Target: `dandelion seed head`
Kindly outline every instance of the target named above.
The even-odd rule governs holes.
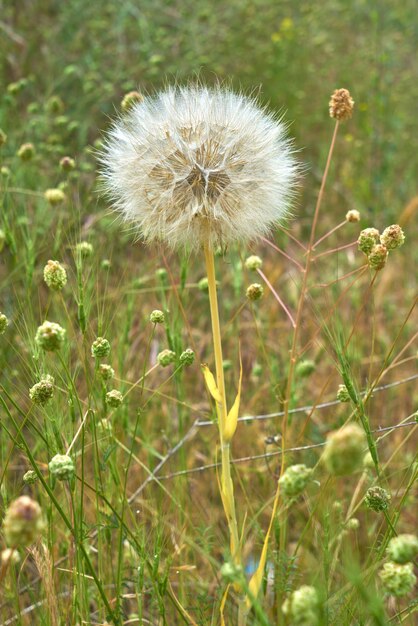
[[[171,87],[163,92],[133,104],[126,115],[115,123],[110,131],[101,159],[105,188],[110,195],[115,207],[127,221],[135,223],[143,239],[149,242],[165,241],[173,248],[185,246],[194,250],[206,245],[222,247],[235,241],[249,240],[266,234],[288,214],[298,171],[291,144],[286,137],[286,126],[271,114],[260,108],[255,100],[219,87],[211,88],[197,86]]]

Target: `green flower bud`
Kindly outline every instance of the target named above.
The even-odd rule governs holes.
[[[44,405],[53,397],[54,393],[54,379],[51,375],[46,375],[37,383],[29,389],[29,394],[30,398],[35,404]]]
[[[262,259],[256,255],[252,255],[247,258],[245,262],[245,266],[248,270],[252,271],[256,271],[256,270],[261,268],[262,266]]]
[[[6,329],[10,322],[6,315],[2,313],[0,313],[0,335],[5,333]]]
[[[76,252],[79,253],[82,258],[87,258],[93,255],[93,247],[91,243],[84,241],[81,242],[79,242],[76,246]]]
[[[36,472],[33,470],[29,470],[24,474],[22,479],[25,484],[33,484],[38,480],[38,476]]]
[[[136,105],[142,103],[144,99],[142,95],[137,91],[132,91],[125,94],[125,95],[121,103],[121,107],[124,112],[128,111]]]
[[[391,561],[400,564],[404,564],[414,560],[418,554],[418,538],[412,534],[401,534],[391,539],[386,550],[387,555]]]
[[[6,166],[2,166],[0,169],[0,173],[3,178],[9,178],[11,174],[11,170],[7,167]]]
[[[176,358],[176,353],[168,349],[166,349],[162,351],[157,355],[157,360],[159,364],[163,367],[165,367],[175,362]]]
[[[100,265],[102,269],[106,270],[110,269],[111,265],[111,261],[108,259],[103,259]]]
[[[21,559],[18,550],[10,548],[9,548],[2,550],[0,560],[1,564],[6,565],[13,564],[15,565],[20,564],[19,563]]]
[[[69,172],[75,168],[75,160],[68,156],[62,157],[59,163],[61,170],[65,172]]]
[[[380,242],[389,250],[397,248],[403,245],[405,240],[405,236],[403,230],[397,223],[386,228],[383,232],[380,238]]]
[[[390,493],[384,489],[378,486],[374,486],[369,488],[366,493],[365,499],[365,503],[368,508],[376,512],[384,511],[388,509],[390,503],[391,497]]]
[[[260,299],[263,295],[264,291],[264,289],[262,285],[258,283],[253,283],[247,288],[246,293],[247,298],[251,301],[256,301]]]
[[[93,343],[91,347],[91,353],[92,357],[99,358],[104,358],[109,356],[111,349],[110,344],[108,340],[102,337],[98,337]]]
[[[382,569],[379,574],[384,590],[390,595],[401,597],[410,593],[413,589],[416,583],[416,576],[414,575],[412,563],[400,564],[389,562],[384,564]]]
[[[232,562],[225,562],[222,566],[220,572],[222,577],[225,581],[229,583],[233,583],[241,581],[243,577],[243,571],[242,566],[236,564]]]
[[[368,255],[371,251],[374,246],[379,243],[380,235],[379,231],[375,228],[366,228],[360,232],[358,240],[358,247],[364,254]]]
[[[106,401],[108,405],[112,408],[116,408],[120,406],[121,405],[123,401],[123,397],[122,393],[117,390],[113,389],[106,394]]]
[[[44,194],[44,196],[48,203],[52,206],[56,206],[62,203],[66,198],[65,194],[64,193],[61,189],[57,188],[53,188],[51,189],[47,189]]]
[[[48,113],[56,115],[58,114],[62,114],[65,108],[64,103],[60,97],[56,95],[52,95],[47,101],[45,105],[45,108]]]
[[[290,594],[290,595],[286,600],[282,607],[283,613],[288,616],[292,621],[292,626],[317,626],[319,623],[319,601],[316,589],[312,586],[304,585]]]
[[[358,530],[360,526],[360,523],[358,519],[356,518],[351,518],[347,521],[346,526],[346,528],[349,530]]]
[[[296,365],[295,372],[296,376],[301,378],[305,378],[310,376],[314,372],[316,368],[316,363],[312,360],[307,359],[301,361]]]
[[[17,153],[17,156],[23,161],[28,161],[30,160],[34,157],[35,153],[35,149],[33,144],[31,143],[25,143],[20,146],[20,147]]]
[[[43,273],[44,279],[47,286],[56,291],[60,291],[65,285],[67,281],[67,274],[65,268],[57,261],[49,260],[47,264],[44,268]]]
[[[349,222],[353,223],[361,221],[360,220],[360,214],[358,210],[349,210],[346,214],[346,221]]]
[[[114,369],[109,365],[107,364],[100,364],[99,367],[99,373],[103,380],[106,381],[111,379],[114,377],[115,373]]]
[[[149,318],[151,323],[156,324],[164,324],[165,318],[163,311],[159,310],[153,310],[151,313]]]
[[[66,332],[59,324],[47,321],[45,321],[37,330],[35,337],[35,341],[39,347],[46,351],[56,351],[61,348],[65,340]]]
[[[339,476],[349,474],[362,467],[363,458],[366,446],[366,438],[363,429],[356,424],[349,424],[339,430],[331,432],[328,436],[322,459],[329,473]]]
[[[372,249],[368,257],[368,261],[370,268],[377,271],[382,269],[385,265],[387,260],[388,254],[388,250],[384,245],[380,244],[376,244]]]
[[[180,355],[179,359],[180,363],[184,366],[188,366],[192,365],[195,359],[195,354],[193,350],[189,348],[185,349]]]
[[[208,290],[208,281],[207,277],[203,277],[203,278],[199,280],[197,285],[199,290],[203,292],[207,292]]]
[[[347,389],[346,385],[342,384],[340,384],[338,388],[337,395],[337,400],[342,403],[349,402],[350,400],[350,396]]]
[[[42,518],[42,512],[39,504],[28,496],[25,495],[18,498],[12,502],[6,512],[3,522],[3,526],[4,534],[7,545],[13,548],[20,547],[25,547],[33,543],[45,527]]]
[[[49,471],[52,477],[57,479],[61,481],[69,480],[74,477],[75,471],[74,463],[70,456],[66,455],[56,454],[51,460],[48,465]]]
[[[311,480],[313,470],[307,467],[303,464],[294,464],[296,465],[289,466],[278,481],[283,495],[289,498],[299,496]]]

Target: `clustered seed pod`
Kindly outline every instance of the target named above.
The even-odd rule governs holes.
[[[345,121],[350,118],[351,118],[354,106],[354,101],[351,96],[349,90],[342,88],[335,90],[332,95],[329,104],[329,109],[330,117],[337,119],[339,121]]]
[[[12,548],[21,547],[25,547],[34,542],[42,531],[44,527],[41,508],[39,504],[28,496],[25,495],[18,498],[12,502],[6,512],[3,522],[3,527],[6,544]]]
[[[300,495],[312,478],[313,470],[305,465],[303,464],[294,464],[296,465],[289,466],[278,481],[284,496],[291,498]]]
[[[180,363],[184,366],[188,366],[192,365],[195,359],[195,354],[193,350],[189,348],[185,349],[180,355],[179,359]]]
[[[382,244],[376,244],[369,253],[368,258],[369,266],[373,269],[377,271],[382,269],[386,264],[387,259],[388,255],[388,251],[386,247]]]
[[[111,379],[114,377],[115,373],[114,369],[109,365],[107,364],[100,364],[99,367],[99,373],[103,380],[106,381]]]
[[[59,261],[49,260],[47,264],[44,268],[43,273],[44,279],[47,286],[56,291],[60,291],[64,287],[67,282],[67,274],[65,269]]]
[[[35,154],[35,149],[33,144],[31,143],[25,143],[20,146],[20,147],[17,153],[17,156],[23,161],[28,161],[32,159]]]
[[[392,225],[387,227],[383,232],[380,238],[381,243],[389,250],[395,249],[403,245],[405,240],[405,236],[403,231],[401,227],[397,224]]]
[[[349,474],[362,467],[363,458],[366,446],[366,438],[363,429],[356,424],[349,424],[338,430],[328,434],[325,448],[322,459],[329,473],[337,476]]]
[[[367,228],[361,231],[358,240],[358,248],[367,255],[370,268],[376,271],[380,270],[385,266],[388,256],[389,251],[401,246],[405,240],[405,236],[401,227],[397,224],[393,224],[385,229],[381,236],[376,228]]]
[[[90,257],[93,253],[93,247],[91,243],[84,241],[80,242],[76,245],[76,252],[79,253],[82,258],[86,258]]]
[[[346,526],[347,530],[358,530],[360,526],[360,523],[358,519],[356,518],[351,518],[347,521]]]
[[[319,623],[319,599],[315,587],[304,585],[291,593],[282,606],[283,613],[291,619],[293,626],[317,626]]]
[[[5,333],[6,330],[8,325],[9,325],[9,320],[5,314],[1,313],[0,314],[0,335]]]
[[[350,396],[348,392],[347,388],[345,384],[340,384],[338,388],[337,395],[337,400],[342,403],[345,403],[350,401]]]
[[[56,351],[60,349],[65,341],[66,331],[58,324],[53,322],[45,321],[42,325],[38,327],[35,337],[35,341],[39,347],[46,351]]]
[[[386,553],[390,560],[399,564],[404,564],[413,561],[418,554],[418,537],[412,534],[402,534],[394,537],[390,540],[386,550]]]
[[[58,188],[54,188],[52,189],[47,189],[44,194],[44,196],[47,201],[51,206],[55,206],[60,204],[64,201],[66,197],[64,192],[60,189]]]
[[[120,406],[122,404],[123,400],[123,396],[121,392],[115,389],[114,389],[106,393],[106,401],[108,405],[112,408],[116,408]]]
[[[369,488],[366,493],[365,499],[365,503],[368,508],[376,512],[379,512],[387,510],[390,504],[391,496],[389,492],[383,488],[378,486],[374,486]]]
[[[259,256],[253,255],[247,258],[245,262],[245,266],[248,270],[255,271],[263,266],[262,265],[262,260]]]
[[[397,597],[401,597],[409,594],[413,589],[416,583],[416,577],[413,571],[413,563],[399,564],[391,562],[388,562],[383,565],[383,569],[379,573],[380,578],[384,589],[388,594]]]
[[[260,299],[263,295],[264,291],[264,289],[262,285],[258,283],[253,283],[247,288],[246,293],[247,298],[251,301],[256,301]]]
[[[38,480],[38,476],[36,472],[33,470],[29,470],[22,476],[23,483],[28,484],[33,484]]]
[[[53,397],[54,393],[54,388],[55,382],[53,377],[49,375],[45,375],[39,382],[29,389],[29,394],[30,398],[35,404],[44,405]]]
[[[164,324],[165,318],[163,311],[159,310],[153,310],[151,313],[149,318],[151,323],[156,324]]]
[[[358,249],[368,256],[374,246],[379,243],[380,239],[380,235],[379,231],[375,228],[366,228],[361,231],[358,240]]]
[[[70,456],[66,455],[56,454],[51,460],[48,465],[49,471],[52,477],[57,479],[60,481],[70,480],[74,477],[75,471],[74,462]]]
[[[360,212],[357,210],[349,210],[346,214],[346,221],[352,223],[359,222],[360,220]]]
[[[305,359],[298,362],[295,368],[295,372],[296,376],[302,378],[306,378],[310,376],[316,369],[316,365],[314,361],[309,359]]]
[[[175,362],[176,358],[176,354],[173,350],[166,349],[162,351],[157,355],[157,360],[159,364],[163,367],[166,367],[171,364]]]
[[[109,356],[111,348],[110,344],[108,340],[102,337],[98,337],[93,343],[91,347],[91,355],[96,358],[105,358]]]

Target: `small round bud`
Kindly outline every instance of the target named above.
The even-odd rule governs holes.
[[[92,357],[99,358],[105,358],[109,356],[111,349],[110,344],[108,340],[102,337],[98,337],[93,343],[91,347],[91,353]]]
[[[66,455],[56,454],[51,460],[48,465],[49,471],[51,476],[61,481],[69,480],[74,477],[75,471],[74,463],[70,456]]]
[[[91,243],[84,241],[81,242],[79,242],[76,246],[76,252],[83,258],[87,258],[93,255],[93,247]]]
[[[54,379],[51,375],[47,375],[42,378],[40,382],[36,383],[34,386],[29,389],[29,395],[31,400],[36,404],[43,406],[53,397],[54,393]]]
[[[47,189],[44,194],[44,196],[48,203],[52,206],[56,206],[60,204],[64,201],[66,197],[64,193],[61,189],[57,188],[52,188],[54,189]]]
[[[251,301],[256,301],[260,299],[263,295],[264,291],[263,286],[258,283],[253,283],[247,288],[246,293],[247,298]]]
[[[75,160],[69,156],[65,156],[60,160],[59,165],[61,170],[65,172],[67,172],[72,171],[75,167]]]
[[[388,250],[384,245],[380,244],[376,244],[372,249],[368,257],[368,261],[370,268],[377,271],[382,269],[385,265],[387,260],[388,254]]]
[[[166,349],[162,351],[157,355],[157,360],[159,364],[163,367],[165,367],[175,362],[176,356],[175,352],[172,351],[172,350]]]
[[[303,464],[296,464],[287,468],[279,480],[279,484],[282,492],[286,497],[295,497],[301,494],[311,480],[313,470],[307,467]]]
[[[6,330],[8,325],[9,325],[9,320],[5,314],[1,313],[0,314],[0,335],[5,333]]]
[[[44,280],[48,287],[56,291],[60,291],[65,285],[67,281],[67,274],[65,268],[57,261],[49,260],[44,268],[43,272]]]
[[[243,571],[242,566],[236,564],[231,562],[225,562],[222,566],[220,572],[221,576],[226,582],[231,583],[239,582],[243,577]]]
[[[21,496],[12,502],[6,512],[3,522],[3,527],[5,539],[8,546],[13,547],[25,547],[33,543],[41,532],[44,527],[40,505],[28,496]]]
[[[400,564],[404,564],[412,561],[418,556],[418,538],[412,534],[402,534],[394,537],[390,540],[386,550],[386,553],[389,559],[394,562]]]
[[[56,95],[52,95],[47,101],[45,105],[45,108],[48,113],[56,115],[58,114],[62,114],[65,108],[64,103],[60,97]]]
[[[380,242],[389,250],[397,248],[403,245],[405,240],[405,236],[402,229],[399,225],[396,224],[386,227],[380,238]]]
[[[180,355],[179,359],[180,363],[184,366],[188,366],[192,365],[195,359],[195,354],[193,350],[189,348],[185,349]]]
[[[38,480],[38,476],[34,470],[29,470],[22,476],[23,483],[28,484],[33,484]]]
[[[363,429],[356,424],[349,424],[339,430],[331,432],[328,436],[322,459],[329,473],[337,476],[349,474],[362,467],[362,463],[366,446],[366,438]]]
[[[2,166],[0,169],[0,173],[3,178],[9,178],[11,174],[11,170],[6,166]]]
[[[251,373],[251,374],[253,377],[258,378],[262,375],[263,371],[263,368],[261,364],[259,363],[255,363],[253,366]]]
[[[142,103],[144,99],[142,95],[137,91],[131,91],[126,94],[122,100],[121,105],[122,110],[125,112],[129,111],[133,107],[137,104]]]
[[[248,270],[252,271],[256,271],[256,270],[261,268],[262,266],[262,260],[259,256],[253,255],[247,258],[245,262],[245,266]]]
[[[357,210],[349,210],[346,214],[346,221],[352,223],[359,222],[360,220],[360,212]]]
[[[375,228],[366,228],[360,232],[358,240],[358,247],[360,251],[367,255],[371,252],[372,248],[378,243],[380,239],[380,235],[379,231]]]
[[[2,551],[0,560],[2,565],[8,564],[12,564],[16,565],[21,561],[19,553],[16,549],[7,548]]]
[[[360,523],[358,519],[356,518],[351,518],[347,521],[346,526],[346,528],[349,530],[358,530],[360,526]]]
[[[315,362],[311,360],[305,359],[296,364],[295,373],[297,377],[304,378],[308,377],[315,371],[316,367]]]
[[[416,577],[413,571],[413,563],[408,563],[403,565],[390,562],[384,564],[382,569],[379,574],[384,590],[390,595],[401,597],[409,594],[413,589],[416,583]]]
[[[199,280],[197,285],[199,290],[203,292],[207,292],[208,290],[208,281],[207,277],[203,277],[203,278]]]
[[[312,586],[304,585],[290,594],[282,606],[283,613],[291,619],[292,626],[317,626],[319,623],[319,601],[316,589]]]
[[[342,384],[340,384],[338,388],[337,395],[337,400],[342,403],[349,402],[350,400],[350,396],[347,389],[346,385]]]
[[[363,460],[363,465],[364,469],[371,469],[375,468],[375,464],[374,463],[373,458],[370,452],[368,452],[364,455]]]
[[[388,509],[390,503],[391,497],[390,493],[383,488],[378,486],[373,486],[375,487],[371,487],[367,490],[364,502],[368,508],[376,512],[384,511]]]
[[[5,132],[1,129],[0,130],[0,147],[1,147],[5,144],[7,140],[7,136]]]
[[[61,348],[65,340],[66,332],[59,324],[47,321],[45,321],[42,325],[38,327],[35,337],[35,341],[39,347],[46,351],[56,351]]]
[[[345,121],[351,118],[354,106],[354,101],[351,96],[349,90],[342,88],[335,90],[332,95],[329,104],[329,109],[330,117],[334,118],[339,121]]]
[[[115,373],[114,369],[109,365],[107,364],[100,364],[99,367],[99,373],[103,380],[106,381],[111,379],[114,377]]]
[[[30,160],[34,157],[35,153],[35,149],[33,144],[31,143],[25,143],[20,146],[20,147],[17,153],[17,156],[23,161],[28,161]]]
[[[157,278],[162,282],[164,283],[166,281],[168,274],[167,270],[164,268],[158,268],[155,273]]]
[[[106,401],[108,405],[112,408],[116,408],[120,406],[121,405],[123,401],[123,397],[122,393],[117,390],[113,389],[106,394]]]
[[[106,270],[110,269],[111,265],[111,261],[108,259],[103,259],[100,264],[101,268],[105,270]]]
[[[156,324],[164,324],[165,318],[163,311],[159,310],[153,310],[151,313],[149,318],[151,323]]]

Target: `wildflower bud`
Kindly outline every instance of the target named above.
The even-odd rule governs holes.
[[[45,321],[42,325],[38,327],[35,337],[35,341],[39,347],[46,351],[56,351],[61,348],[65,340],[66,332],[59,324],[47,321]]]
[[[361,221],[360,220],[360,212],[357,210],[349,210],[346,214],[346,221],[349,222],[353,223]]]
[[[346,528],[349,530],[358,530],[360,526],[360,523],[358,519],[356,518],[351,518],[347,521]]]
[[[168,275],[167,270],[164,268],[158,268],[155,273],[158,279],[163,283],[165,282]]]
[[[387,260],[388,254],[388,250],[384,245],[380,244],[376,244],[372,249],[368,257],[368,261],[370,268],[377,271],[382,269],[385,265]]]
[[[20,147],[17,153],[17,156],[23,161],[28,161],[32,159],[35,154],[35,149],[33,144],[31,143],[25,143],[20,146]]]
[[[26,547],[35,541],[44,527],[40,505],[28,496],[21,496],[12,502],[6,512],[3,524],[4,535],[7,545],[11,547]]]
[[[263,372],[263,368],[261,364],[259,363],[255,363],[252,369],[251,375],[257,378],[261,376]]]
[[[129,111],[132,107],[143,102],[144,98],[138,91],[131,91],[126,94],[122,100],[121,105],[122,110],[125,112]]]
[[[360,468],[361,468],[366,444],[366,440],[364,432],[362,428],[356,424],[349,424],[339,430],[331,432],[328,436],[322,459],[329,473],[339,476],[349,474]]]
[[[253,283],[247,288],[246,293],[247,298],[251,301],[256,301],[260,299],[263,295],[264,290],[262,286],[258,283]]]
[[[369,488],[366,493],[365,499],[365,503],[368,508],[376,512],[379,512],[387,510],[391,499],[390,493],[384,489],[378,486],[374,486]]]
[[[47,189],[44,194],[44,196],[48,203],[52,206],[56,206],[60,204],[64,201],[66,197],[64,193],[61,189],[57,188],[52,188],[54,189]]]
[[[397,248],[403,245],[405,240],[405,236],[403,230],[398,224],[394,224],[385,228],[380,238],[380,242],[389,250]]]
[[[5,333],[6,330],[8,325],[9,325],[9,320],[5,314],[1,313],[0,314],[0,335]]]
[[[192,365],[195,359],[195,354],[193,350],[189,348],[185,349],[180,355],[179,359],[180,363],[184,366],[188,366]]]
[[[222,366],[224,371],[228,371],[232,369],[232,361],[229,359],[224,359],[222,362]]]
[[[11,174],[11,172],[9,168],[5,166],[2,166],[0,169],[0,173],[3,178],[9,178]]]
[[[42,406],[46,404],[53,396],[54,392],[54,379],[51,375],[47,375],[42,378],[40,382],[36,383],[33,387],[30,388],[29,393],[30,398],[34,403]]]
[[[354,101],[351,97],[350,93],[347,89],[341,88],[334,91],[331,97],[329,104],[329,109],[330,117],[334,118],[339,121],[345,121],[350,118],[351,118],[354,106]]]
[[[398,564],[404,564],[413,561],[418,554],[418,538],[412,534],[402,534],[394,537],[390,540],[386,550],[386,553],[390,560]]]
[[[243,576],[243,571],[242,566],[236,564],[232,562],[225,562],[222,566],[220,572],[222,577],[226,582],[231,583],[237,582],[241,580]]]
[[[293,626],[317,626],[319,623],[319,601],[316,589],[312,586],[304,585],[291,593],[282,606],[283,613],[291,619]]]
[[[89,242],[83,241],[79,242],[76,246],[76,250],[78,254],[79,253],[82,258],[86,258],[90,257],[93,253],[93,246]]]
[[[99,367],[99,373],[103,380],[106,381],[111,379],[114,377],[115,373],[114,369],[109,365],[107,364],[100,364]]]
[[[172,350],[166,349],[162,351],[157,355],[157,360],[159,364],[163,367],[165,367],[171,364],[175,361],[176,357],[176,354]]]
[[[109,356],[111,348],[110,344],[108,340],[102,337],[98,337],[93,343],[91,347],[91,353],[92,357],[99,358],[104,358]]]
[[[56,95],[52,95],[47,101],[45,105],[46,111],[51,114],[57,115],[63,113],[64,109],[65,108],[64,103],[60,97]]]
[[[62,157],[59,163],[61,170],[65,172],[69,172],[75,168],[75,160],[68,156]]]
[[[111,265],[111,261],[108,259],[103,259],[100,265],[102,269],[106,270],[110,269]]]
[[[371,252],[372,248],[379,242],[380,238],[380,234],[378,230],[374,228],[366,228],[360,232],[358,240],[358,247],[360,251],[367,255]]]
[[[7,140],[7,136],[5,132],[1,129],[0,130],[0,147],[1,147],[5,144]]]
[[[364,469],[373,469],[375,466],[372,455],[368,452],[364,455],[363,460],[363,465]]]
[[[342,403],[349,402],[350,400],[350,396],[347,389],[346,385],[342,384],[340,384],[338,388],[337,395],[337,400]]]
[[[29,470],[23,475],[22,479],[24,484],[33,484],[38,480],[38,476],[37,473],[33,470]]]
[[[382,569],[379,574],[384,590],[390,595],[401,597],[409,594],[413,589],[416,583],[416,577],[413,571],[413,563],[408,563],[403,565],[390,562],[384,564]]]
[[[49,260],[47,264],[44,268],[43,273],[44,279],[47,286],[56,291],[60,291],[65,285],[67,281],[67,274],[65,268],[57,261]]]
[[[263,266],[262,265],[262,260],[259,256],[253,255],[249,257],[248,257],[245,262],[245,266],[248,270],[255,271]]]
[[[311,479],[313,470],[307,467],[303,464],[298,464],[288,467],[278,481],[282,492],[287,497],[295,497],[302,493]]]
[[[297,364],[295,369],[295,373],[297,377],[304,378],[308,377],[315,371],[316,367],[315,362],[311,360],[306,359],[301,361]]]
[[[155,310],[153,311],[152,311],[149,318],[151,323],[156,324],[164,324],[165,318],[163,311],[159,310]]]
[[[199,280],[198,285],[197,285],[199,290],[203,292],[207,292],[208,290],[208,281],[207,277],[203,277],[203,278]]]
[[[8,564],[12,564],[17,565],[20,561],[20,557],[19,553],[16,549],[9,548],[5,549],[1,552],[1,558],[0,560],[2,565]]]
[[[123,401],[123,397],[122,393],[117,390],[113,389],[106,394],[106,401],[108,405],[112,408],[116,408],[120,406],[121,405]]]

